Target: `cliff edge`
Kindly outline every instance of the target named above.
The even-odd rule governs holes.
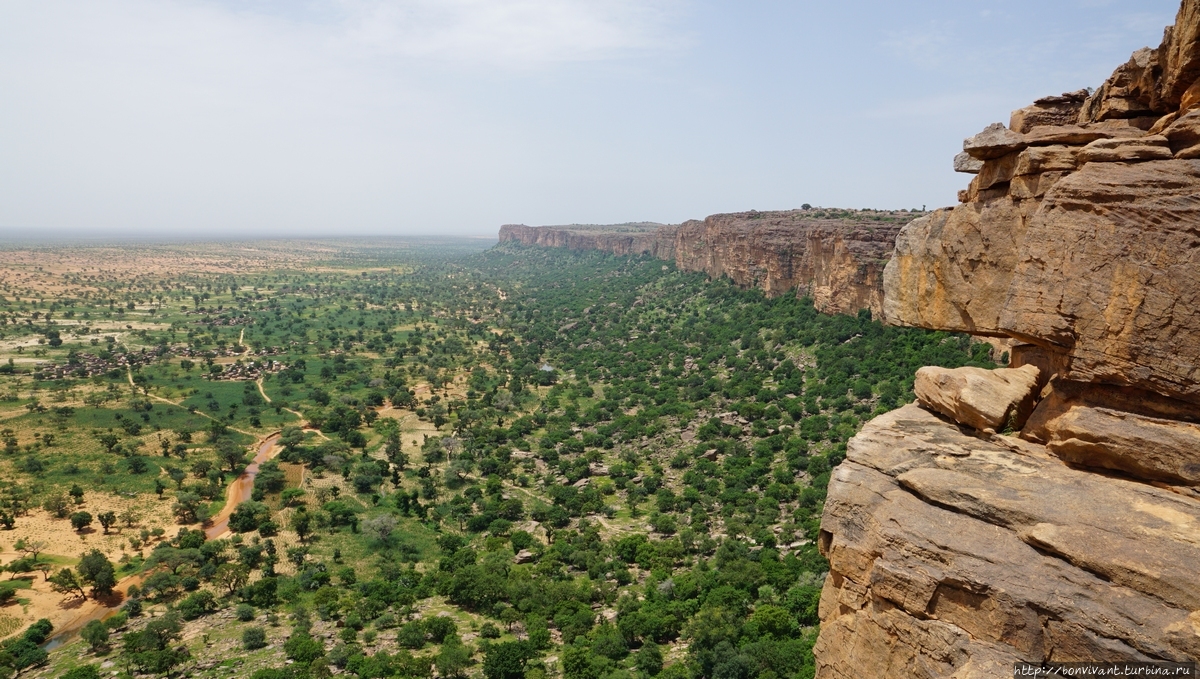
[[[816,308],[827,313],[853,313],[868,307],[877,317],[883,310],[883,271],[900,228],[922,213],[864,210],[835,210],[817,209],[719,214],[677,225],[631,224],[608,226],[577,225],[537,227],[506,225],[500,229],[500,242],[517,242],[527,245],[601,250],[621,255],[644,254],[674,262],[681,270],[703,272],[713,278],[727,276],[738,286],[762,288],[769,296],[792,292],[813,297]]]
[[[975,175],[956,206],[923,216],[902,229],[884,276],[884,314],[888,322],[1013,339],[1012,370],[924,369],[917,374],[917,403],[877,418],[848,443],[847,459],[834,471],[824,511],[820,545],[832,568],[820,601],[821,631],[815,650],[819,677],[1011,677],[1013,662],[1197,660],[1200,653],[1200,312],[1200,0],[1186,0],[1158,48],[1139,50],[1094,92],[1080,91],[1041,99],[966,141],[954,169]]]

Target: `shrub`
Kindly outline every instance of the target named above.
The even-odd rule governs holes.
[[[101,675],[97,665],[89,664],[76,667],[69,670],[61,676],[61,679],[100,679]]]
[[[91,651],[95,653],[108,647],[109,633],[107,626],[99,620],[91,620],[81,630],[80,635],[88,644]]]
[[[423,625],[424,631],[428,634],[433,643],[440,644],[444,642],[446,638],[457,633],[457,626],[451,618],[442,616],[435,616],[424,620]]]
[[[212,593],[208,591],[198,591],[181,601],[178,607],[180,613],[184,619],[189,620],[195,619],[211,612],[216,609],[216,602]]]
[[[255,626],[249,627],[243,631],[242,639],[243,647],[247,650],[255,650],[266,646],[266,638],[265,629]]]
[[[285,644],[284,651],[288,658],[298,663],[307,664],[324,655],[324,648],[321,643],[317,641],[307,634],[297,633],[292,635]]]
[[[245,603],[240,603],[235,610],[235,615],[239,621],[246,622],[253,620],[255,616],[255,610],[252,605]]]
[[[418,621],[411,621],[400,627],[397,633],[397,643],[404,648],[415,649],[420,649],[426,644],[426,633],[422,624]]]

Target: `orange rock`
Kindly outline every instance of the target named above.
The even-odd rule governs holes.
[[[919,369],[915,376],[914,391],[921,404],[962,424],[981,430],[999,430],[1009,426],[1019,430],[1032,411],[1038,391],[1039,369],[1031,364],[1018,368],[1005,368],[990,370],[973,367],[950,369],[930,366]]]

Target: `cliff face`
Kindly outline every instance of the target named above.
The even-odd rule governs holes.
[[[507,224],[500,229],[500,242],[513,241],[528,245],[604,250],[616,254],[649,254],[660,259],[673,260],[681,270],[703,272],[713,278],[727,276],[741,287],[759,287],[771,296],[791,291],[812,297],[818,309],[828,313],[852,313],[867,307],[877,316],[883,309],[882,277],[896,234],[916,213],[860,211],[830,211],[806,210],[720,214],[678,225],[653,228],[624,225],[613,227],[533,227]]]
[[[871,421],[852,441],[830,484],[820,542],[832,568],[821,599],[818,676],[995,677],[1010,674],[1014,661],[1193,660],[1200,658],[1200,367],[1200,45],[1200,0],[1186,0],[1159,48],[1140,50],[1090,97],[1086,91],[1045,98],[967,140],[954,168],[976,175],[956,206],[917,219],[902,230],[884,276],[884,313],[889,322],[1013,339],[1012,364],[1037,377],[1014,388],[1001,373],[921,370],[917,403]],[[982,422],[980,412],[1002,415]]]
[[[659,259],[674,260],[675,231],[677,227],[657,224],[632,224],[607,227],[577,226],[549,227],[531,227],[523,225],[505,225],[500,228],[499,242],[518,242],[522,244],[583,250],[600,250],[619,255],[648,254]]]

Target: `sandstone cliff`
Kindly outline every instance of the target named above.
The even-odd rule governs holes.
[[[1013,661],[1190,660],[1200,659],[1200,312],[1200,0],[1186,0],[1159,48],[1139,50],[1098,89],[1043,98],[967,140],[954,168],[975,175],[956,207],[921,217],[902,229],[884,276],[884,311],[889,322],[1013,339],[1012,364],[1022,375],[925,369],[918,376],[920,402],[871,421],[852,441],[830,484],[820,542],[832,568],[821,599],[822,628],[816,648],[819,678],[875,676],[972,677],[1011,676]]]
[[[529,245],[603,250],[617,254],[647,254],[665,260],[673,260],[681,270],[703,272],[713,278],[726,276],[742,287],[759,287],[771,296],[791,291],[812,297],[818,309],[830,313],[852,313],[867,307],[877,316],[883,309],[882,274],[899,229],[920,213],[812,209],[804,210],[720,214],[671,226],[645,225],[538,227],[505,224],[500,230],[500,242],[514,241]]]
[[[677,227],[651,223],[634,223],[630,224],[600,226],[584,225],[533,227],[522,225],[505,225],[500,228],[499,242],[518,242],[522,244],[583,250],[600,250],[619,255],[647,254],[660,259],[674,260],[675,231]]]

